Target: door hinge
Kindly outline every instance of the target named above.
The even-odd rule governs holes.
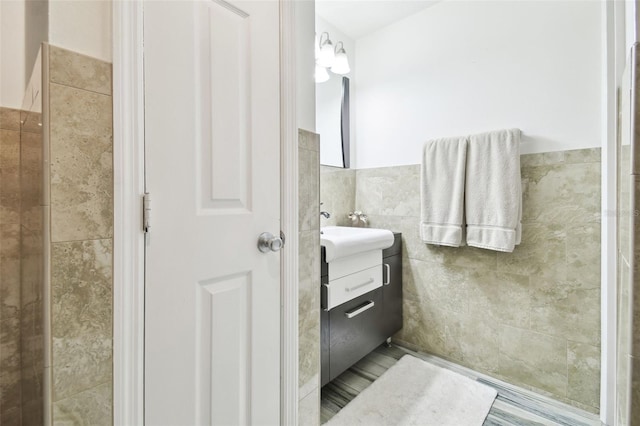
[[[150,230],[150,226],[151,204],[151,198],[149,193],[145,192],[143,196],[143,232],[147,234]]]

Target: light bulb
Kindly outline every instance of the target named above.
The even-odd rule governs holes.
[[[328,81],[330,77],[326,69],[326,68],[323,67],[317,64],[316,63],[315,70],[315,82],[318,83],[322,83]]]
[[[323,67],[328,68],[332,66],[335,58],[335,53],[333,44],[329,38],[327,33],[322,33],[327,34],[327,38],[323,43],[322,38],[322,34],[320,39],[320,50],[318,54],[317,64]]]
[[[336,45],[336,49],[335,58],[331,70],[334,74],[344,75],[349,73],[350,69],[346,52],[342,47],[338,49]]]

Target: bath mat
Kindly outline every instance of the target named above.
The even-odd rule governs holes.
[[[331,426],[353,426],[357,425],[378,426],[414,425],[427,426],[482,426],[497,395],[496,390],[458,374],[430,364],[410,355],[406,355],[363,391],[324,425]]]

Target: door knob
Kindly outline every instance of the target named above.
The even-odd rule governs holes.
[[[276,252],[280,250],[284,244],[283,238],[275,236],[269,232],[265,232],[260,234],[257,245],[259,250],[264,253],[271,251]]]

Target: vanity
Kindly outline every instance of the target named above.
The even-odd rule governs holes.
[[[402,328],[402,261],[401,234],[378,230],[365,228],[325,227],[321,236],[321,371],[321,386],[325,385],[368,354]]]

